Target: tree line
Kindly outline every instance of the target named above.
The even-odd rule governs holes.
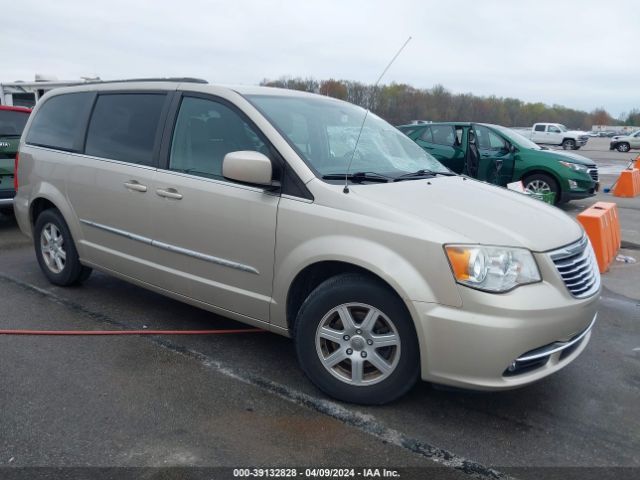
[[[392,124],[399,125],[415,120],[446,121],[467,121],[526,127],[538,122],[550,122],[561,123],[570,128],[586,130],[591,130],[592,125],[640,125],[640,109],[632,110],[621,119],[615,119],[603,108],[597,108],[590,112],[578,110],[559,105],[549,105],[539,102],[524,102],[518,99],[492,96],[479,96],[468,93],[454,94],[441,85],[436,85],[429,89],[419,89],[407,84],[395,83],[375,86],[355,81],[345,80],[282,77],[276,80],[263,79],[260,85],[300,90],[338,98],[369,109]]]

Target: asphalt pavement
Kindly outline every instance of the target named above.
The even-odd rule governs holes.
[[[335,402],[318,391],[300,372],[290,340],[268,333],[210,336],[61,337],[0,336],[0,477],[31,467],[204,467],[305,466],[414,467],[403,478],[429,478],[433,471],[451,478],[550,477],[633,478],[640,470],[640,301],[609,284],[606,273],[598,320],[589,346],[577,360],[561,371],[535,384],[510,392],[484,393],[446,389],[420,382],[406,397],[384,407],[364,407]],[[49,284],[39,270],[30,242],[18,232],[14,218],[3,215],[0,219],[0,329],[176,329],[243,328],[240,324],[95,272],[82,287],[60,288]],[[593,156],[599,165],[621,166],[623,153],[597,151]],[[634,274],[624,269],[620,276],[627,285]],[[640,197],[628,207],[635,212],[640,206]],[[590,156],[588,147],[578,152]]]

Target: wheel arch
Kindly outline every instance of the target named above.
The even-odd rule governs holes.
[[[563,182],[557,173],[553,172],[552,170],[538,167],[534,167],[522,173],[520,180],[524,182],[527,177],[538,174],[542,174],[547,175],[553,178],[553,179],[557,184],[561,192],[564,190],[563,186]]]
[[[58,210],[66,223],[79,251],[81,247],[77,241],[80,237],[80,225],[75,216],[75,212],[67,200],[65,195],[53,185],[49,183],[40,183],[31,193],[28,205],[28,217],[29,227],[32,234],[38,215],[49,208],[54,208]]]
[[[386,280],[370,270],[356,264],[343,261],[329,260],[322,260],[308,265],[298,272],[289,287],[286,298],[286,316],[287,328],[291,336],[297,315],[302,305],[311,292],[326,280],[341,274],[352,273],[358,273],[382,285],[399,298],[406,308],[406,303],[396,289]],[[407,309],[407,313],[411,316],[411,312]]]

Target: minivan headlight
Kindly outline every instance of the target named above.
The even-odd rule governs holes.
[[[578,172],[586,173],[588,172],[588,168],[584,165],[570,162],[563,161],[559,161],[559,163],[568,168]]]
[[[542,281],[536,262],[528,249],[492,246],[468,245],[445,245],[445,250],[455,278],[458,283],[484,291],[497,293],[512,290],[518,286]]]

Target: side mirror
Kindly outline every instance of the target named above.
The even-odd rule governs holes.
[[[270,159],[263,154],[255,151],[234,151],[226,154],[223,160],[222,173],[225,178],[245,183],[266,186],[272,186],[272,165]]]
[[[515,153],[517,149],[516,148],[512,143],[511,145],[510,143],[509,148],[510,153]]]

